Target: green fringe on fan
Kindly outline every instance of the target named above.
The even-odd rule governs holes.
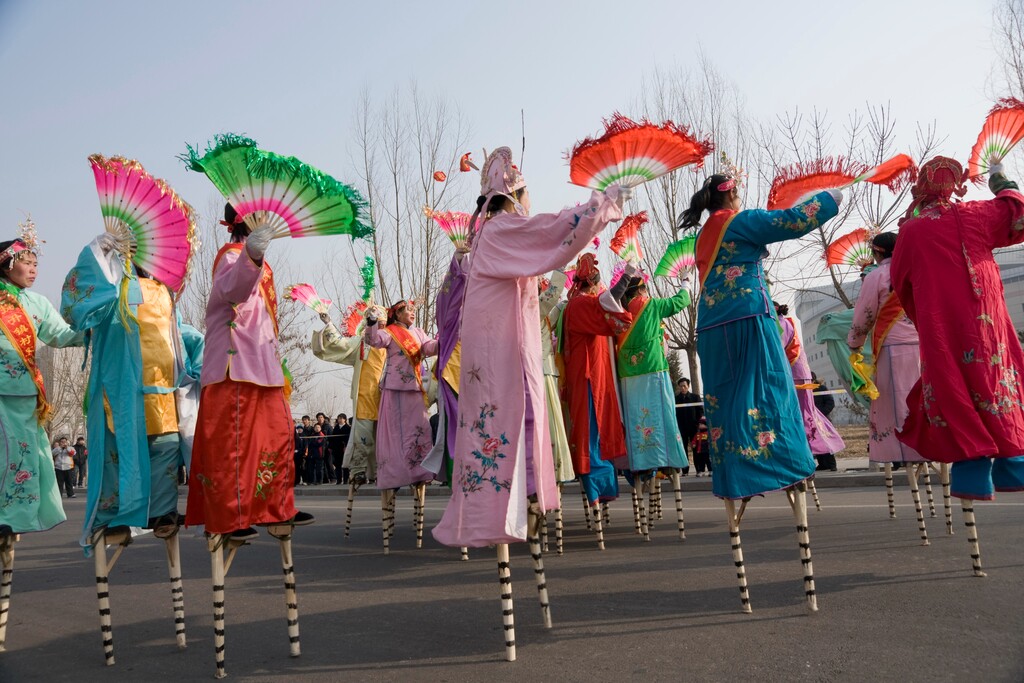
[[[213,141],[207,144],[205,152],[200,155],[198,145],[194,147],[186,143],[187,153],[176,157],[187,165],[189,169],[198,172],[205,172],[202,163],[206,157],[243,147],[247,147],[254,151],[258,151],[256,141],[243,135],[227,133],[215,135]]]
[[[363,301],[369,301],[372,293],[375,287],[376,271],[375,263],[372,257],[366,256],[364,261],[364,265],[360,268],[360,271],[363,283],[362,298]]]

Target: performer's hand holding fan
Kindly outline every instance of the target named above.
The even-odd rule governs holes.
[[[150,176],[138,161],[116,156],[108,158],[95,153],[89,159],[94,174],[106,230],[116,236],[121,243],[134,246],[123,256],[146,271],[155,279],[179,294],[187,277],[191,256],[199,247],[193,209],[185,202],[163,181]]]
[[[375,287],[376,271],[376,266],[372,257],[368,256],[364,260],[364,264],[360,269],[362,285],[361,299],[348,307],[345,312],[343,320],[342,331],[345,336],[351,337],[357,334],[359,326],[373,302],[373,292]]]
[[[470,224],[472,216],[468,213],[453,211],[438,212],[433,210],[428,206],[424,206],[423,211],[425,216],[433,220],[437,225],[449,238],[457,250],[464,251],[468,249],[471,230]]]
[[[319,315],[326,315],[332,302],[330,299],[324,299],[320,297],[312,285],[304,283],[300,283],[286,287],[284,294],[287,299],[303,304],[311,309]]]
[[[645,121],[635,122],[619,113],[605,121],[605,132],[597,138],[587,138],[576,144],[569,155],[570,181],[574,184],[602,191],[615,184],[631,188],[691,164],[701,167],[705,156],[714,150],[710,139],[701,140],[685,128],[668,121],[658,125]]]
[[[241,136],[226,134],[217,136],[202,156],[196,148],[188,146],[188,154],[179,157],[193,170],[205,173],[251,229],[266,223],[275,227],[274,237],[302,237],[346,234],[355,237],[366,237],[374,231],[363,216],[365,202],[356,190],[293,157],[286,157],[258,149],[255,141]]]
[[[611,239],[609,245],[611,250],[623,260],[638,263],[642,260],[644,256],[639,237],[639,230],[649,220],[646,210],[625,217]]]
[[[863,268],[873,262],[873,253],[871,247],[871,232],[865,228],[859,228],[833,241],[826,249],[825,257],[828,266],[849,265]]]
[[[1024,102],[1011,98],[1006,98],[1001,100],[990,112],[972,150],[968,168],[969,177],[976,182],[981,182],[985,174],[989,172],[991,167],[1001,162],[1013,148],[1024,136]]]
[[[696,235],[690,235],[672,243],[668,246],[664,255],[658,264],[654,272],[654,276],[667,277],[676,277],[685,278],[696,265],[695,249]]]
[[[864,182],[887,187],[890,191],[897,192],[916,178],[917,168],[910,156],[899,154],[874,167],[842,159],[822,159],[807,163],[793,165],[782,170],[773,181],[767,201],[768,210],[789,209],[808,199],[815,194],[828,189],[842,189],[857,183]]]

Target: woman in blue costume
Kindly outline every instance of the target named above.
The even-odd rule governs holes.
[[[715,496],[725,499],[744,612],[750,610],[738,528],[748,499],[756,495],[784,489],[796,516],[808,607],[813,611],[816,607],[806,516],[805,480],[814,474],[815,465],[806,436],[788,362],[780,340],[778,324],[765,281],[763,261],[769,244],[802,237],[836,214],[843,195],[835,190],[822,192],[787,211],[742,210],[736,178],[716,173],[706,180],[683,215],[681,229],[697,228],[705,210],[711,215],[698,233],[696,252],[700,283],[697,320],[698,352],[701,362]],[[742,500],[738,513],[734,503]]]

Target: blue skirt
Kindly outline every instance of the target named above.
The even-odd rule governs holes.
[[[701,362],[705,410],[709,430],[710,458],[713,465],[713,493],[720,498],[739,499],[786,488],[813,476],[815,463],[809,447],[789,366],[774,319],[765,315],[732,322],[702,331],[698,335],[698,352]]]
[[[621,378],[620,382],[624,416],[627,451],[630,471],[642,471],[667,467],[680,469],[687,467],[688,463],[675,412],[675,400],[668,371],[663,371],[638,376]]]

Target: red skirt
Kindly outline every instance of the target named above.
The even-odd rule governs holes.
[[[295,515],[294,494],[293,428],[290,411],[282,387],[263,387],[251,383],[226,380],[202,388],[190,473],[186,518],[186,525],[204,525],[209,533],[227,533],[254,525],[287,521]]]

